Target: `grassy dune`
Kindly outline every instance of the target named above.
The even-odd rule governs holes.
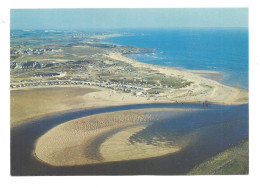
[[[237,145],[230,148],[225,151],[218,154],[212,157],[198,165],[193,168],[188,174],[193,175],[234,175],[245,174],[245,175],[249,173],[249,144],[248,139],[246,139],[242,141]]]

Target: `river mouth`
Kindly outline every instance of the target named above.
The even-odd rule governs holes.
[[[140,105],[132,105],[94,109],[82,110],[61,114],[57,114],[53,116],[40,118],[24,123],[20,126],[11,129],[11,174],[14,175],[127,175],[150,174],[166,174],[170,175],[179,174],[185,174],[197,164],[209,157],[230,147],[236,144],[243,139],[248,137],[248,105],[225,106],[215,105],[210,105],[206,107],[200,104],[142,104]],[[140,142],[150,144],[155,144],[159,142],[164,142],[170,145],[178,143],[183,146],[182,151],[162,156],[144,159],[124,161],[110,162],[99,164],[68,166],[52,166],[36,159],[33,152],[36,140],[54,127],[60,124],[71,120],[90,115],[103,113],[137,109],[148,109],[151,108],[170,108],[174,109],[181,108],[188,110],[185,112],[176,111],[182,115],[172,117],[164,111],[155,114],[161,118],[156,119],[146,128],[129,138],[129,142]],[[198,109],[193,111],[190,109]]]

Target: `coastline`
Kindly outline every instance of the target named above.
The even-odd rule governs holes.
[[[180,88],[169,88],[163,93],[156,97],[138,96],[132,94],[100,87],[94,85],[44,86],[20,88],[11,89],[11,128],[18,126],[29,119],[33,120],[37,117],[52,116],[52,113],[57,114],[80,109],[93,109],[101,107],[110,107],[135,104],[160,103],[206,103],[204,102],[221,105],[236,105],[248,103],[248,91],[224,85],[214,80],[202,76],[206,74],[218,74],[217,72],[200,70],[196,71],[190,70],[180,70],[176,68],[142,63],[129,58],[118,52],[111,52],[104,55],[107,58],[127,63],[140,70],[146,69],[150,69],[167,76],[179,78],[192,83],[191,85]],[[121,161],[152,158],[174,153],[180,151],[181,147],[171,147],[162,145],[156,146],[143,143],[129,144],[129,138],[140,131],[144,130],[146,126],[135,126],[137,118],[145,119],[150,118],[139,114],[142,110],[129,110],[122,112],[108,113],[81,118],[66,122],[56,126],[36,140],[34,150],[35,158],[42,162],[55,166],[68,166],[92,164],[96,164],[117,161]],[[95,150],[91,151],[91,143],[109,132],[116,132],[104,140]],[[108,124],[102,128],[102,123],[98,123],[97,119]],[[84,125],[94,125],[90,131]],[[89,119],[92,118],[92,123],[81,123]],[[126,122],[124,121],[127,115],[131,115]],[[85,150],[87,147],[90,153],[86,154]],[[114,120],[119,117],[118,121]],[[123,113],[123,116],[118,115]],[[109,148],[113,146],[112,150]]]
[[[10,125],[9,130],[10,176],[45,176],[150,175],[249,175],[249,89],[249,39],[248,8],[239,8],[181,9],[167,8],[161,9],[97,9],[93,9],[11,10],[9,37],[10,41],[9,52]],[[85,184],[89,185],[88,178]]]
[[[125,56],[121,53],[111,53],[106,56],[108,57],[117,60],[123,61],[129,63],[135,67],[144,68],[148,68],[159,71],[160,73],[164,73],[165,75],[179,77],[188,81],[193,82],[193,86],[189,86],[184,88],[180,88],[179,91],[183,91],[187,94],[187,90],[191,90],[193,94],[191,95],[187,95],[183,97],[179,95],[172,95],[172,97],[168,97],[169,99],[176,100],[180,102],[190,102],[199,103],[205,101],[216,104],[226,105],[239,104],[243,104],[248,103],[248,91],[243,89],[236,88],[222,84],[214,80],[208,78],[204,78],[201,74],[205,74],[212,73],[216,74],[217,72],[213,71],[201,70],[180,70],[176,68],[172,67],[163,66],[155,65],[139,62]],[[206,90],[209,86],[211,89]],[[201,94],[205,91],[206,93]]]

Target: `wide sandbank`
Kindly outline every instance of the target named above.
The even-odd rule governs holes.
[[[83,96],[89,93],[94,92],[99,90],[93,88],[67,87],[51,87],[45,88],[27,88],[11,90],[10,94],[11,120],[11,127],[16,126],[20,122],[32,118],[43,115],[49,114],[55,112],[67,110],[72,109],[76,109],[84,107],[84,101]]]
[[[175,109],[148,109],[130,110],[93,115],[66,122],[57,126],[50,130],[38,139],[35,145],[35,156],[40,160],[54,166],[70,166],[88,164],[92,164],[108,162],[130,160],[156,157],[180,151],[182,147],[181,145],[169,145],[163,142],[156,142],[156,144],[149,144],[142,142],[130,142],[130,137],[136,133],[141,131],[147,127],[153,120],[151,113],[157,113],[165,110],[169,112],[177,111]]]

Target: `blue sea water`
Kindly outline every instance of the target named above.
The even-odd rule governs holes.
[[[200,29],[184,28],[186,29],[158,30],[129,30],[126,32],[137,34],[133,35],[105,39],[105,42],[123,45],[130,45],[140,47],[152,48],[155,49],[154,53],[140,54],[135,54],[127,55],[131,58],[145,63],[161,65],[194,70],[211,70],[220,72],[223,76],[221,82],[227,85],[234,86],[238,85],[248,90],[248,28],[222,28]]]

